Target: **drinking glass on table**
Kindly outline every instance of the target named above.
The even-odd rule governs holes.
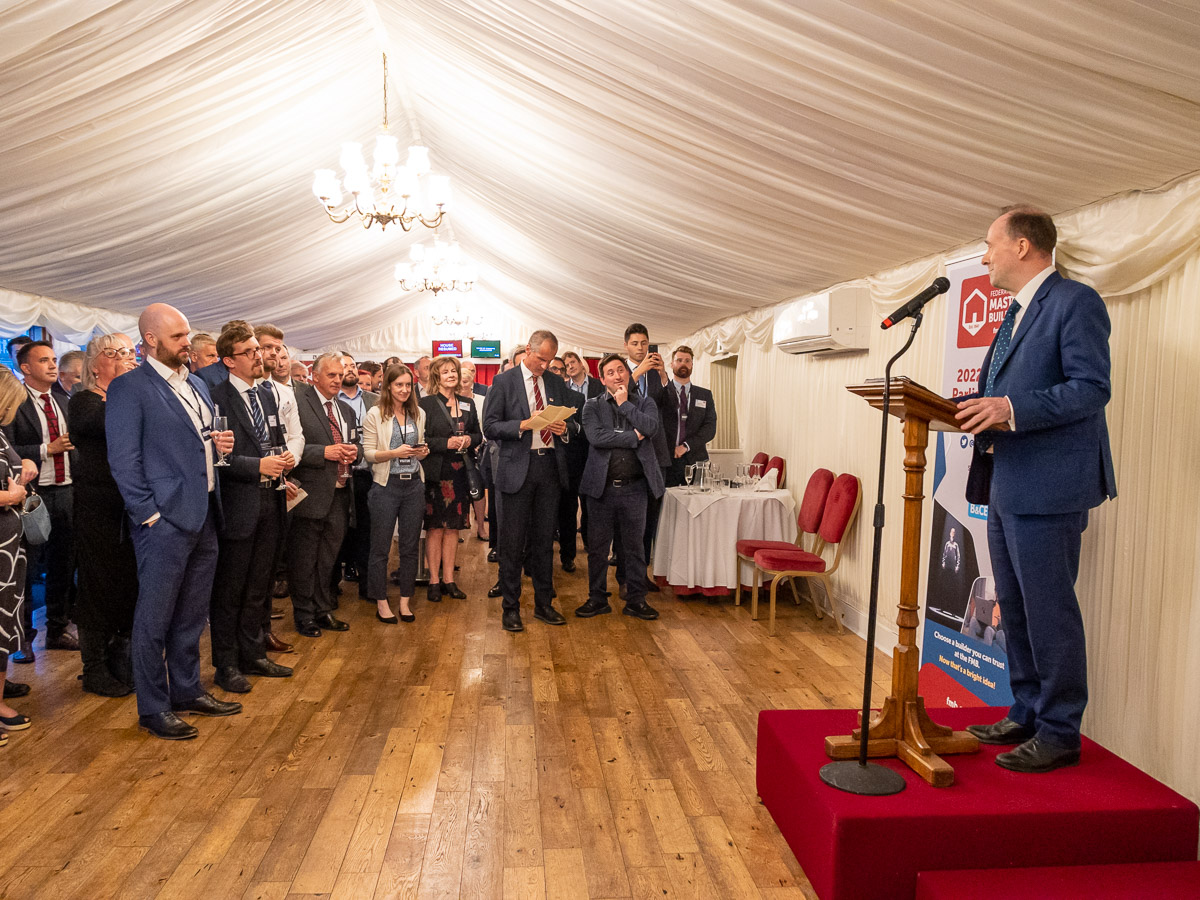
[[[228,430],[228,425],[227,416],[221,415],[219,406],[214,405],[214,414],[211,428],[213,432],[224,432]],[[226,456],[218,447],[217,449],[218,459],[214,466],[229,466]]]
[[[684,468],[684,479],[687,487],[685,492],[692,493],[691,488],[696,468],[695,464],[687,464]]]

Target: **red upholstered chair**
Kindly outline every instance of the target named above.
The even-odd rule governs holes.
[[[751,460],[751,465],[760,465],[765,467],[768,462],[769,457],[766,452],[757,452]]]
[[[808,537],[813,536],[814,542],[824,512],[827,496],[836,477],[829,469],[817,468],[810,477],[801,504],[797,519],[798,531],[795,542],[756,540],[749,539],[737,541],[735,571],[739,572],[735,594],[735,605],[740,605],[742,592],[740,574],[742,562],[753,562],[754,553],[764,549],[787,550],[798,548],[802,550],[807,549]],[[754,569],[754,585],[758,584],[758,570]]]
[[[849,474],[841,474],[834,482],[829,492],[812,552],[797,548],[791,549],[767,549],[756,552],[754,556],[755,571],[751,603],[752,618],[758,618],[759,571],[771,580],[768,634],[775,635],[776,594],[780,581],[787,578],[798,603],[799,596],[795,588],[793,578],[818,578],[822,581],[839,633],[843,632],[840,609],[831,589],[829,577],[839,566],[843,539],[855,519],[861,503],[861,484],[858,478]],[[835,547],[833,560],[830,564],[823,556],[828,546]],[[820,610],[815,595],[811,594],[814,608]]]
[[[777,480],[777,488],[782,489],[785,485],[786,463],[782,457],[775,456],[769,460],[763,473],[764,477],[773,469],[778,471]]]

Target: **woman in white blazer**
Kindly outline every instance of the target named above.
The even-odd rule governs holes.
[[[387,370],[378,402],[368,411],[362,426],[364,454],[372,469],[373,482],[368,495],[371,523],[366,594],[377,603],[377,619],[388,624],[398,623],[387,598],[387,565],[393,531],[399,529],[397,582],[400,586],[399,621],[411,622],[415,619],[409,605],[415,590],[421,529],[426,507],[421,461],[429,454],[425,440],[425,412],[420,409],[413,387],[413,375],[406,366],[396,365]]]

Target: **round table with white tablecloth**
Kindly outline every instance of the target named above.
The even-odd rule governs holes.
[[[677,594],[701,593],[714,596],[734,591],[739,573],[735,564],[735,548],[738,540],[747,539],[794,541],[797,535],[795,500],[787,490],[760,491],[745,489],[721,489],[709,492],[692,491],[682,487],[667,488],[663,501],[653,556],[653,574],[659,583],[670,584]]]

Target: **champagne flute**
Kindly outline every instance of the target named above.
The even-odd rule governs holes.
[[[219,406],[214,405],[214,414],[211,428],[213,432],[225,432],[228,427],[227,417],[221,414]],[[218,459],[214,466],[229,466],[224,452],[217,448]]]
[[[695,471],[695,464],[689,464],[684,466],[684,479],[687,486],[686,492],[691,493],[691,486]]]
[[[273,455],[282,455],[288,451],[285,438],[285,428],[281,425],[270,426],[270,435],[271,451]],[[278,483],[275,490],[280,491],[286,491],[286,473],[281,473],[277,479]]]

